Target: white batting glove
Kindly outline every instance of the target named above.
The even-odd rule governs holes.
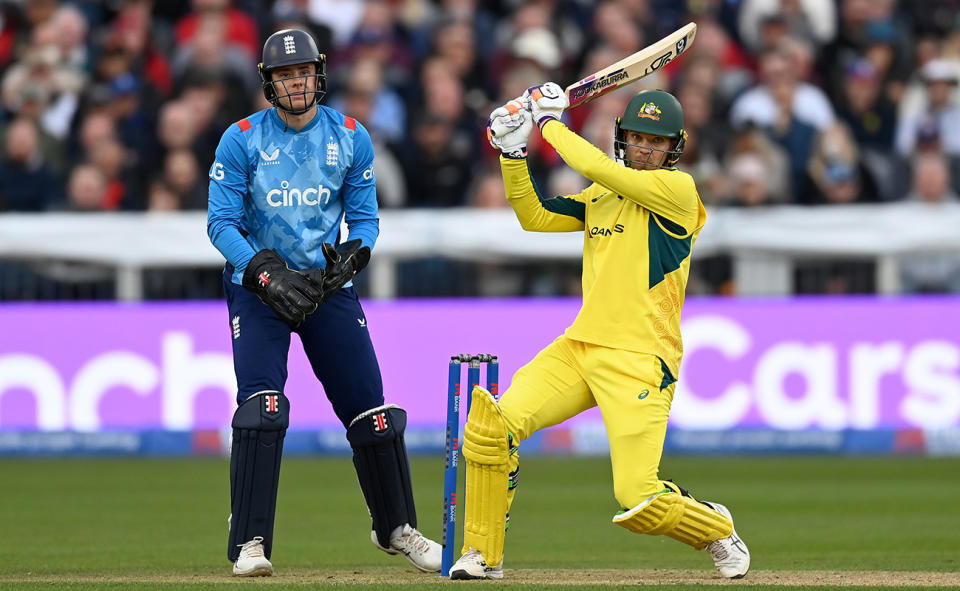
[[[526,146],[528,138],[533,128],[533,118],[530,112],[519,99],[515,99],[492,111],[488,122],[487,133],[488,139],[492,146],[500,150],[504,156],[511,158],[526,158]]]
[[[562,113],[569,105],[569,101],[564,90],[557,84],[550,81],[542,85],[528,88],[523,95],[524,101],[528,103],[534,119],[540,129],[549,120],[560,120]]]

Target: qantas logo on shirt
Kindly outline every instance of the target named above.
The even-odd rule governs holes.
[[[609,236],[615,233],[624,233],[624,226],[621,224],[617,224],[611,228],[604,228],[595,226],[590,229],[590,236]]]
[[[290,188],[290,183],[285,180],[280,183],[280,189],[273,189],[267,192],[266,196],[266,200],[269,205],[273,207],[285,207],[307,205],[315,206],[329,203],[331,196],[331,190],[321,185],[304,189],[296,188]]]

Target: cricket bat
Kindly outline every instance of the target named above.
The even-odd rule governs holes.
[[[693,43],[697,28],[696,23],[689,23],[671,34],[629,56],[566,87],[565,91],[569,101],[568,109],[580,106],[610,91],[632,83],[661,69],[688,49]]]

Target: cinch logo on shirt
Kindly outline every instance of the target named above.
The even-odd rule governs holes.
[[[273,189],[267,192],[266,197],[267,203],[271,206],[276,207],[287,206],[314,205],[327,204],[331,197],[331,191],[321,184],[314,188],[312,187],[302,190],[298,188],[289,189],[289,182],[285,180],[281,182],[281,189]]]

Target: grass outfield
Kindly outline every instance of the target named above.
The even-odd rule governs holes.
[[[731,582],[719,579],[708,556],[663,537],[638,536],[609,523],[616,510],[608,460],[529,457],[522,461],[521,481],[506,550],[506,580],[495,583],[454,583],[408,568],[403,558],[382,554],[368,542],[369,521],[349,458],[287,458],[281,479],[273,561],[278,575],[256,581],[231,579],[225,554],[228,499],[226,459],[144,459],[0,460],[0,588],[57,589],[199,589],[268,584],[271,589],[304,588],[437,589],[454,585],[496,585],[497,589],[550,587],[586,589],[638,588],[702,589],[703,585],[749,585],[751,589],[920,588],[960,588],[960,459],[795,457],[723,458],[667,458],[660,472],[708,500],[720,500],[733,510],[738,531],[750,547],[754,563],[746,580]],[[421,531],[439,540],[441,523],[442,458],[416,457],[413,464]]]

